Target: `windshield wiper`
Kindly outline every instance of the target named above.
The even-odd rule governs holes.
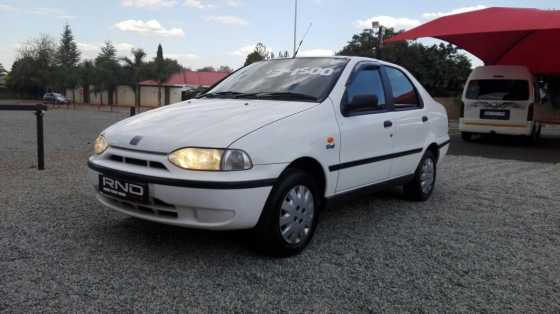
[[[232,97],[230,98],[235,98],[238,96],[246,94],[244,93],[232,91],[225,91],[223,92],[217,92],[204,94],[199,97],[201,98],[205,97],[212,98],[227,98]]]
[[[246,98],[267,99],[290,100],[300,100],[313,101],[317,101],[318,99],[317,97],[305,94],[300,93],[288,92],[259,92],[257,93],[250,93],[244,94],[242,93],[235,97],[238,98]]]

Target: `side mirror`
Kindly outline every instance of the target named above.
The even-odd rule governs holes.
[[[350,101],[345,104],[344,107],[346,113],[354,112],[356,111],[373,110],[377,109],[378,104],[379,100],[377,95],[364,94],[360,95],[356,95],[351,98]]]

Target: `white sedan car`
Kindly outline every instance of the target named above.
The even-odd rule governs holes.
[[[121,121],[104,130],[95,141],[95,154],[89,158],[89,177],[97,192],[97,198],[103,205],[131,216],[166,224],[215,230],[238,229],[254,229],[257,247],[271,254],[286,256],[300,252],[309,242],[317,225],[319,210],[330,200],[349,193],[372,189],[391,184],[404,186],[404,192],[413,200],[424,201],[432,194],[436,177],[436,166],[446,154],[449,142],[446,110],[403,68],[373,59],[354,57],[322,57],[312,58],[278,59],[256,63],[238,70],[196,99],[156,109]]]

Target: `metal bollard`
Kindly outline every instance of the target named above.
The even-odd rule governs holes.
[[[36,115],[37,135],[37,141],[38,163],[38,170],[44,170],[44,139],[43,116],[44,114],[42,110],[36,110],[35,115]]]
[[[130,107],[130,116],[134,116],[136,113],[136,108],[134,107]]]

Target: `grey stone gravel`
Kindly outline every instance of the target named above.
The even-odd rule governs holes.
[[[399,189],[393,189],[324,210],[314,241],[300,256],[284,259],[272,259],[255,254],[248,246],[248,232],[212,232],[186,229],[137,220],[103,208],[95,201],[92,189],[85,180],[86,160],[97,132],[127,115],[123,112],[111,113],[92,110],[53,110],[46,113],[47,171],[36,171],[34,120],[32,113],[0,112],[0,311],[5,313],[64,312],[349,312],[502,312],[532,313],[560,311],[560,164],[552,162],[543,163],[451,155],[440,166],[436,190],[431,200],[424,203],[414,203],[403,200]],[[452,145],[462,145],[454,138]]]

